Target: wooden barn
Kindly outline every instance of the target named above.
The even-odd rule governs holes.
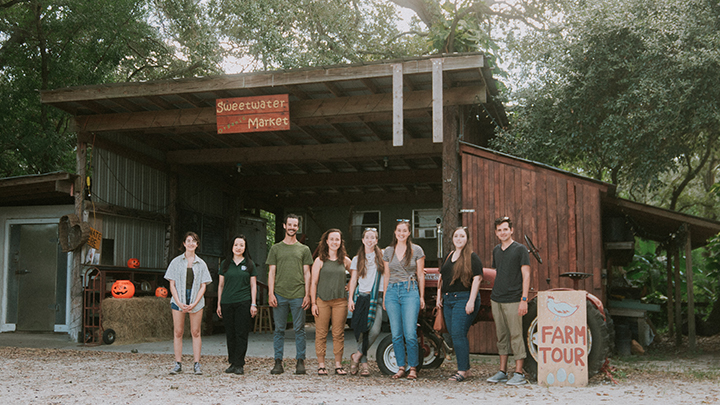
[[[162,273],[168,260],[176,255],[182,233],[192,229],[201,235],[200,255],[215,269],[231,235],[240,231],[251,233],[252,254],[259,264],[265,261],[264,211],[281,218],[289,212],[301,215],[301,232],[305,242],[313,249],[324,230],[334,227],[344,230],[350,253],[360,247],[359,232],[368,225],[380,229],[380,246],[388,245],[397,219],[411,219],[415,241],[425,249],[428,267],[451,245],[448,237],[439,250],[437,220],[446,236],[459,224],[470,227],[474,246],[487,266],[495,242],[492,219],[506,214],[515,220],[515,238],[522,242],[527,234],[541,250],[543,265],[533,264],[533,291],[572,284],[557,276],[564,272],[587,272],[593,275],[580,286],[603,298],[609,248],[631,249],[628,244],[611,246],[603,238],[603,216],[608,207],[618,207],[613,186],[485,149],[497,126],[508,125],[490,69],[481,53],[467,53],[360,64],[141,83],[125,83],[42,91],[42,102],[68,112],[78,137],[75,212],[101,233],[100,262],[111,268],[122,268],[129,257],[139,258],[144,271]],[[81,334],[82,274],[87,267],[75,253],[70,288],[73,320],[71,334]],[[240,110],[262,100],[274,109],[264,116],[243,117]],[[621,218],[630,211],[620,208]]]

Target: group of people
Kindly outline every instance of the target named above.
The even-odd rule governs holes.
[[[305,361],[306,353],[305,312],[309,307],[315,319],[316,333],[315,348],[318,361],[317,375],[329,375],[325,361],[328,331],[333,335],[334,374],[347,375],[342,363],[344,348],[344,332],[348,311],[353,313],[351,323],[358,346],[350,356],[350,375],[370,376],[366,352],[380,334],[384,310],[389,320],[396,360],[399,368],[392,378],[417,379],[420,358],[417,335],[418,314],[425,306],[425,254],[419,245],[412,243],[409,220],[398,220],[389,246],[382,250],[378,247],[378,230],[367,227],[362,234],[362,245],[352,261],[347,255],[342,233],[339,229],[329,229],[322,236],[314,255],[307,246],[298,241],[299,217],[290,213],[283,221],[284,239],[271,247],[266,262],[268,266],[268,303],[273,309],[274,327],[274,364],[270,374],[284,374],[283,360],[284,338],[288,314],[292,316],[296,347],[295,374],[306,374]],[[495,232],[500,242],[493,251],[493,266],[497,271],[491,299],[493,316],[496,324],[501,370],[486,381],[495,383],[504,382],[512,386],[527,383],[522,372],[525,350],[522,335],[522,316],[526,313],[530,277],[529,256],[526,248],[512,239],[513,227],[508,216],[495,220]],[[468,332],[480,307],[479,287],[483,276],[482,261],[472,250],[467,230],[461,227],[454,230],[452,237],[453,248],[442,264],[436,304],[442,310],[457,358],[457,372],[448,379],[458,382],[466,380],[470,368]],[[257,272],[247,250],[247,239],[241,235],[233,238],[229,253],[220,265],[217,314],[224,321],[227,339],[229,365],[225,373],[243,374],[251,320],[257,313]],[[194,360],[193,373],[202,374],[200,366],[201,337],[200,330],[205,288],[213,280],[204,261],[195,255],[199,240],[195,233],[188,231],[183,241],[185,252],[170,262],[165,278],[169,280],[174,328],[175,363],[170,374],[182,372],[181,360],[185,315],[189,314]],[[508,367],[509,352],[515,356],[515,373],[509,377]],[[352,276],[346,283],[346,271]]]

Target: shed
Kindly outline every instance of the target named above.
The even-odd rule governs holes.
[[[489,66],[482,53],[463,53],[370,63],[140,83],[123,83],[42,91],[42,102],[70,113],[78,138],[78,176],[84,179],[92,166],[92,203],[84,201],[82,181],[75,188],[76,212],[102,218],[102,235],[113,235],[111,263],[119,266],[127,259],[118,252],[143,255],[144,261],[160,269],[174,255],[183,231],[194,230],[201,235],[200,255],[216,268],[225,241],[238,230],[261,219],[261,209],[281,217],[290,212],[301,214],[301,233],[312,249],[323,231],[333,226],[344,231],[352,253],[360,245],[358,232],[368,225],[380,228],[380,245],[388,245],[397,219],[411,219],[415,240],[425,249],[429,267],[442,252],[435,223],[439,219],[445,236],[460,224],[470,226],[475,248],[488,265],[494,241],[492,219],[506,214],[515,218],[517,240],[528,234],[544,251],[546,262],[534,268],[533,289],[569,285],[556,276],[564,271],[586,271],[594,275],[581,286],[602,297],[607,256],[602,237],[603,213],[614,197],[614,186],[485,149],[496,128],[508,125]],[[244,97],[253,98],[287,95],[289,129],[264,128],[251,132],[227,133],[217,119],[217,101]],[[81,262],[74,258],[72,299],[80,297]],[[264,243],[257,246],[260,264],[264,261]],[[92,162],[87,159],[88,147],[92,148]],[[448,237],[442,242],[447,252]]]

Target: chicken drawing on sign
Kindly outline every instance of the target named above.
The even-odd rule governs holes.
[[[579,306],[566,303],[567,302],[555,301],[554,296],[548,296],[547,301],[547,307],[550,312],[555,315],[554,321],[558,321],[560,317],[568,317],[573,315],[577,310]]]

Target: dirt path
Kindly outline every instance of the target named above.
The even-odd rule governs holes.
[[[717,358],[713,358],[715,368],[700,365],[695,373],[664,372],[641,362],[623,363],[616,372],[620,383],[616,386],[600,376],[594,377],[587,388],[544,388],[533,384],[522,387],[485,384],[484,379],[495,371],[495,365],[475,361],[471,368],[475,376],[462,384],[445,381],[453,370],[454,362],[446,362],[440,369],[422,371],[418,381],[393,381],[374,370],[371,378],[333,376],[321,377],[316,375],[296,376],[288,372],[279,376],[269,376],[270,359],[250,358],[246,367],[246,375],[240,376],[223,374],[225,358],[217,356],[203,356],[203,376],[186,373],[175,376],[167,375],[173,357],[166,355],[116,353],[72,350],[13,348],[0,348],[0,404],[118,404],[133,403],[228,404],[239,403],[262,404],[337,404],[357,401],[384,404],[443,404],[484,403],[499,404],[614,403],[637,404],[689,404],[720,403],[720,372]],[[309,360],[308,371],[314,371],[317,362]],[[287,361],[286,368],[294,368],[294,361]],[[189,357],[184,365],[190,366]]]

